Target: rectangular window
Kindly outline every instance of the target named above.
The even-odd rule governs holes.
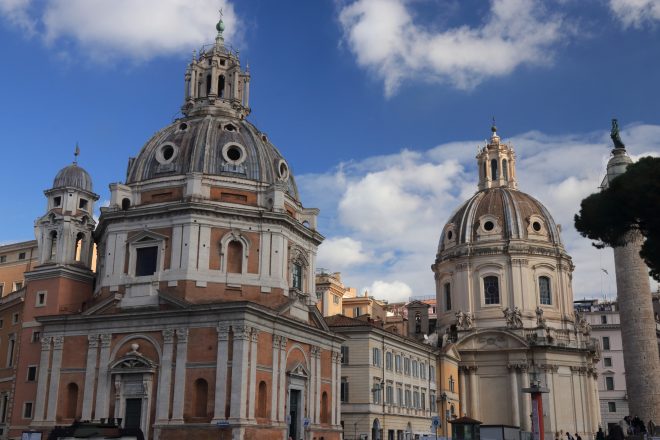
[[[610,350],[610,338],[606,336],[602,338],[603,350]]]
[[[8,398],[8,394],[4,394],[2,397],[2,409],[0,415],[0,423],[6,423],[7,415]]]
[[[404,406],[406,407],[410,407],[411,405],[411,391],[407,389],[406,391],[405,389],[405,399]]]
[[[53,206],[55,207],[59,207],[61,204],[61,197],[59,196],[57,196],[53,198]]]
[[[146,276],[153,275],[156,271],[157,266],[158,246],[151,246],[149,247],[141,247],[136,249],[136,255],[135,276]]]
[[[348,364],[349,362],[349,347],[347,346],[341,346],[341,352],[342,358],[341,363],[344,364]]]
[[[436,376],[435,375],[435,367],[433,366],[429,366],[429,378],[431,381],[435,381]]]
[[[302,291],[302,265],[297,263],[293,263],[292,274],[292,287],[295,289]]]
[[[18,260],[25,260],[26,258],[26,253],[24,252],[20,252],[18,255]]]
[[[418,362],[415,360],[413,360],[412,363],[412,376],[414,377],[418,377]]]
[[[4,324],[4,320],[2,319],[0,319],[0,328],[2,328]]]
[[[455,392],[455,381],[453,377],[453,376],[450,375],[449,380],[449,386],[450,392]]]
[[[4,293],[4,283],[0,283],[0,298]]]
[[[420,365],[420,378],[422,379],[426,379],[426,364],[423,362],[421,362]]]
[[[5,263],[7,261],[7,257],[6,255],[2,255],[1,257],[0,255],[0,263]]]
[[[431,392],[429,396],[429,407],[431,412],[434,413],[436,412],[436,397],[434,392]]]
[[[418,391],[414,391],[413,394],[413,407],[417,410],[420,406],[419,392]]]
[[[41,332],[37,330],[35,330],[32,332],[31,341],[33,343],[40,342],[41,336]]]
[[[27,381],[33,382],[31,381],[36,381],[37,375],[37,366],[28,366],[27,373]]]
[[[612,365],[612,358],[608,357],[605,357],[603,360],[604,366],[607,367],[611,367]]]
[[[404,358],[404,374],[409,375],[410,375],[410,373],[411,363],[409,358]]]
[[[378,348],[374,347],[372,350],[372,365],[375,366],[380,367],[382,364],[381,354],[381,350]]]
[[[36,293],[35,307],[42,307],[46,305],[46,291],[41,291]]]
[[[450,283],[445,283],[444,286],[445,306],[445,311],[449,311],[452,309],[451,300],[451,287]]]
[[[13,366],[14,362],[15,348],[15,336],[12,336],[8,341],[7,363],[6,366],[9,367]]]
[[[616,412],[616,403],[614,402],[608,402],[608,412]]]
[[[347,403],[349,400],[349,384],[346,376],[341,378],[340,398],[342,403]]]
[[[401,388],[397,388],[397,402],[398,406],[404,406],[403,395],[403,389]]]
[[[542,275],[539,279],[539,283],[540,303],[543,305],[551,305],[551,291],[550,278]]]
[[[12,324],[14,325],[18,323],[19,321],[19,313],[14,313],[12,316]]]
[[[614,390],[614,378],[610,376],[606,377],[605,376],[606,386],[606,390]]]
[[[13,291],[17,291],[21,289],[22,289],[23,285],[23,281],[17,281],[13,283]]]
[[[421,405],[421,409],[424,410],[426,409],[426,396],[425,392],[421,392],[421,396],[420,401]]]
[[[601,315],[601,324],[607,324],[607,315]]]
[[[393,367],[392,356],[393,358],[393,356],[391,352],[387,352],[385,356],[386,362],[386,369],[391,371]]]
[[[401,355],[396,355],[395,358],[395,371],[399,373],[401,372]]]
[[[373,401],[376,405],[381,403],[381,395],[382,391],[381,384],[377,382],[373,384],[372,389],[373,397]]]
[[[392,385],[387,385],[386,390],[386,402],[388,405],[392,405],[393,403],[393,389]]]
[[[79,201],[79,209],[83,210],[87,210],[88,205],[88,201],[86,199],[80,198]]]
[[[33,404],[32,402],[25,402],[23,406],[23,418],[26,419],[30,419],[32,418]]]
[[[493,276],[488,276],[483,279],[484,289],[484,299],[486,305],[498,304],[500,303],[499,294],[499,281],[497,277]]]
[[[360,307],[354,307],[353,310],[353,317],[359,317],[361,315],[361,311]]]

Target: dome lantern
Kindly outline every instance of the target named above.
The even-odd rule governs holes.
[[[479,182],[478,186],[479,190],[490,188],[505,187],[513,189],[517,189],[517,182],[515,168],[515,154],[512,145],[501,142],[500,136],[497,133],[497,128],[493,119],[490,139],[486,145],[480,149],[476,157],[478,162],[479,176]]]
[[[248,71],[241,70],[239,55],[238,51],[226,46],[223,34],[225,27],[222,17],[222,11],[220,11],[220,19],[215,27],[218,32],[214,44],[203,46],[197,57],[193,52],[193,58],[187,68],[185,75],[185,90],[184,103],[181,110],[184,115],[189,116],[205,115],[234,117],[242,120],[250,114],[249,99],[249,91],[250,75]]]

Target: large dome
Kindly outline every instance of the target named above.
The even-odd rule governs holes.
[[[92,180],[88,172],[74,163],[68,166],[67,166],[59,171],[56,176],[53,183],[53,188],[71,187],[89,192],[93,192]]]
[[[137,157],[130,161],[127,176],[127,184],[135,183],[168,176],[195,173],[250,180],[270,184],[281,182],[290,196],[299,201],[297,186],[282,155],[263,133],[248,121],[222,115],[204,115],[181,119],[157,132],[144,146]]]
[[[497,187],[479,191],[454,212],[444,229],[440,242],[439,251],[443,250],[454,245],[472,243],[486,239],[521,240],[534,240],[561,245],[559,232],[554,220],[544,205],[531,196],[523,192],[505,187]]]

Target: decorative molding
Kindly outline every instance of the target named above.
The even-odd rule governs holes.
[[[258,342],[258,339],[260,331],[258,329],[254,328],[252,328],[250,337],[251,341],[255,343]]]
[[[89,334],[88,337],[88,344],[89,348],[97,348],[99,345],[99,334]]]
[[[42,337],[41,340],[42,351],[46,351],[50,350],[50,346],[53,338],[51,337]]]
[[[232,325],[234,340],[248,340],[250,339],[251,327],[244,325]]]
[[[178,342],[185,343],[189,342],[188,341],[189,329],[187,328],[180,328],[176,330],[176,334]]]
[[[287,345],[288,340],[286,337],[282,336],[281,335],[280,344],[280,348],[281,350],[285,350]]]
[[[54,350],[62,350],[64,342],[64,336],[60,335],[61,336],[57,336],[53,337],[53,346]]]
[[[220,341],[224,341],[228,340],[229,336],[230,325],[224,322],[219,322],[216,328],[218,335],[218,340]]]
[[[101,347],[109,347],[111,343],[112,339],[112,334],[101,334],[100,337]]]
[[[165,329],[162,331],[164,343],[167,344],[172,344],[173,342],[175,330],[173,329]]]

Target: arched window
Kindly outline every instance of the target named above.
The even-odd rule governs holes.
[[[236,240],[233,240],[228,243],[227,248],[227,258],[226,267],[228,273],[242,273],[243,253],[243,247],[240,241]]]
[[[551,291],[550,278],[542,275],[539,279],[539,284],[540,304],[547,305],[551,305]]]
[[[445,306],[445,311],[449,311],[452,309],[451,300],[451,287],[450,283],[445,283],[444,286]]]
[[[485,305],[493,304],[500,304],[499,286],[498,277],[494,276],[488,276],[483,279],[484,287]]]
[[[123,197],[121,207],[122,205],[122,210],[127,210],[129,209],[131,204],[130,199],[126,198],[124,198]]]
[[[218,96],[221,98],[225,97],[224,96],[225,83],[225,79],[224,75],[219,75],[218,80],[218,86],[217,84],[218,90]]]
[[[70,419],[75,419],[77,416],[78,390],[78,387],[76,383],[71,383],[67,386],[66,395],[66,404],[64,417]]]
[[[303,277],[302,265],[298,262],[294,262],[292,265],[292,288],[302,291],[302,287],[303,283],[302,279]]]
[[[485,160],[483,163],[483,178],[486,179],[487,177],[487,163]]]
[[[321,419],[321,423],[325,424],[329,423],[328,399],[328,397],[327,392],[324,391],[322,394],[321,403],[321,413],[320,415]]]
[[[491,162],[491,180],[497,180],[498,178],[498,168],[497,161],[496,159],[492,159]]]
[[[258,391],[257,407],[256,416],[262,418],[268,418],[267,409],[267,386],[265,381],[261,381],[259,384]]]
[[[421,314],[418,310],[416,313],[415,311],[415,333],[419,334],[420,332],[421,334]]]
[[[508,180],[508,168],[507,161],[508,160],[504,159],[502,161],[502,174],[504,179],[507,180]]]
[[[211,90],[211,75],[207,75],[206,80],[206,96],[208,96],[210,94]]]
[[[77,234],[75,244],[75,261],[81,261],[82,253],[83,242],[84,238],[84,234],[82,232]]]
[[[50,258],[51,260],[55,259],[55,258],[57,251],[57,232],[53,230],[50,234]]]
[[[207,417],[208,384],[205,379],[200,378],[195,381],[194,388],[193,413],[194,417]]]

